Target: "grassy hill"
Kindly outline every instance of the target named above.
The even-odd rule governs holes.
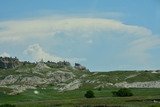
[[[69,62],[41,62],[35,63],[25,62],[21,62],[16,59],[16,65],[12,62],[8,69],[4,67],[3,61],[0,70],[0,104],[13,104],[17,107],[160,107],[160,70],[155,71],[149,70],[151,71],[123,71],[101,72],[91,72],[83,66],[79,64],[75,64],[73,67]],[[120,97],[113,97],[112,92],[117,90],[122,87],[130,88],[134,95],[135,96],[122,98]],[[95,94],[95,98],[91,99],[87,99],[83,96],[87,90],[92,90]]]

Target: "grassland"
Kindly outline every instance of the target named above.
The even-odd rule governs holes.
[[[78,90],[63,92],[56,92],[58,91],[51,89],[53,88],[48,88],[46,89],[37,89],[38,92],[39,90],[39,94],[34,94],[34,90],[28,90],[20,94],[11,96],[1,93],[0,94],[0,104],[15,104],[16,106],[17,107],[97,107],[103,107],[107,106],[116,107],[120,106],[121,107],[160,107],[160,89],[131,89],[134,95],[135,96],[129,97],[113,97],[111,92],[114,91],[119,90],[115,88],[103,89],[101,91],[97,90],[93,90],[95,94],[96,97],[91,99],[88,99],[84,97],[86,90]]]

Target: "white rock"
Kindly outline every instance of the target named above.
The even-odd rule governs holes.
[[[133,88],[160,88],[160,81],[150,81],[148,82],[136,82],[130,83],[124,82],[116,83],[115,85],[116,87],[120,87]]]
[[[62,91],[73,90],[78,89],[81,85],[81,81],[79,80],[74,80],[74,81],[70,83],[65,85],[65,86],[60,88],[59,90]]]
[[[20,77],[19,75],[10,75],[4,78],[4,79],[0,81],[0,85],[14,84]]]
[[[50,83],[55,82],[59,83],[68,81],[69,80],[74,78],[75,76],[72,72],[58,71],[54,71],[56,72],[51,72],[47,73],[48,82]]]
[[[38,77],[39,76],[34,76],[32,77],[27,77],[21,78],[23,79],[19,82],[21,83],[29,85],[35,85],[44,84],[48,81],[46,79]]]

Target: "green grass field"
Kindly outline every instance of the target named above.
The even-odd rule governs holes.
[[[39,94],[34,94],[34,90],[28,90],[23,93],[17,95],[11,96],[1,93],[0,94],[0,104],[15,104],[16,106],[17,107],[106,107],[104,106],[114,107],[118,106],[123,107],[160,107],[160,89],[131,89],[134,95],[135,96],[129,97],[113,97],[111,92],[114,91],[119,90],[117,89],[102,89],[101,91],[95,90],[93,90],[95,94],[96,97],[91,99],[88,99],[84,97],[86,90],[79,90],[63,92],[58,92],[52,89],[53,88],[50,88],[46,89],[40,89],[36,90],[39,91]],[[156,102],[156,100],[158,101],[159,99],[159,102]],[[155,103],[154,101],[155,99]]]

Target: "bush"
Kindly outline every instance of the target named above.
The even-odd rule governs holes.
[[[4,105],[0,105],[0,107],[17,107],[15,105],[7,104],[2,104]]]
[[[99,86],[98,91],[101,91],[102,89],[102,87],[100,87]]]
[[[90,90],[86,91],[86,92],[84,96],[87,98],[94,98],[95,96],[94,97],[94,92]]]
[[[113,96],[124,97],[133,96],[133,94],[130,89],[126,88],[122,88],[117,91],[114,91],[112,92]]]

